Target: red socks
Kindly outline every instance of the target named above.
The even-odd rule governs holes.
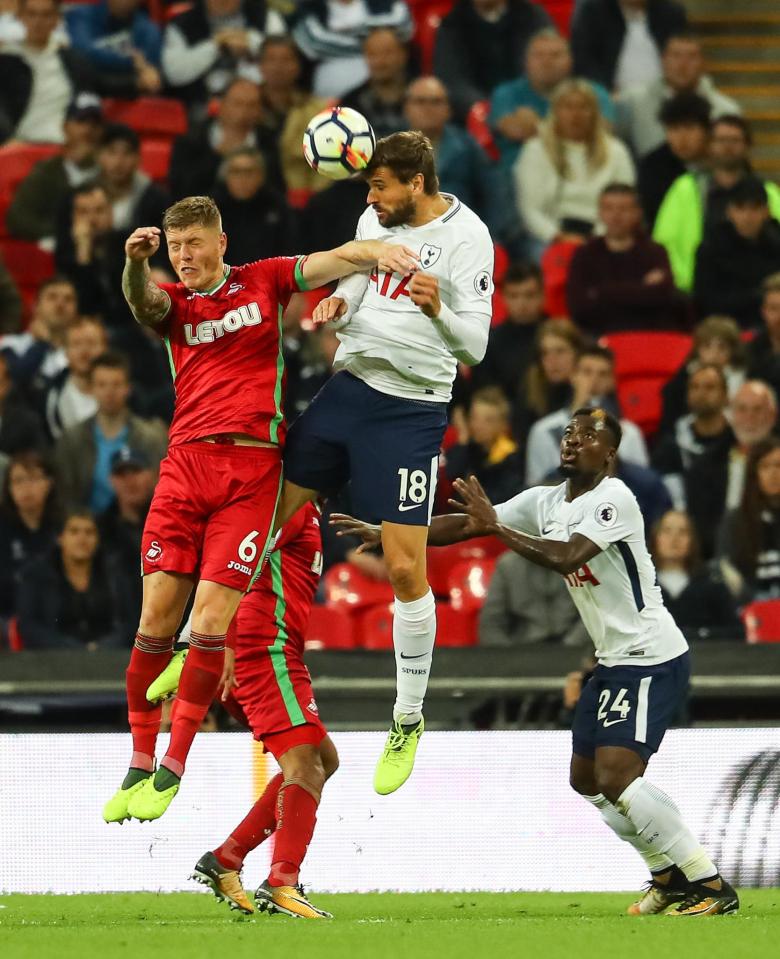
[[[126,688],[128,708],[128,718],[133,740],[133,755],[130,766],[151,771],[154,765],[155,746],[161,720],[162,706],[149,703],[146,697],[146,689],[160,674],[167,665],[173,646],[173,637],[157,638],[137,633],[126,673]]]
[[[240,870],[247,854],[256,848],[273,833],[276,827],[276,815],[277,797],[284,775],[280,772],[270,780],[265,789],[247,816],[233,831],[223,844],[214,850],[214,854],[223,865],[230,869]]]
[[[192,632],[188,654],[184,664],[178,691],[172,711],[170,741],[167,752],[161,763],[175,775],[181,777],[192,742],[216,694],[224,665],[225,635],[215,636]]]
[[[300,867],[314,832],[318,802],[310,792],[295,782],[284,784],[283,776],[280,772],[269,783],[249,814],[222,844],[214,850],[214,854],[223,865],[230,869],[241,870],[246,855],[274,833],[274,859],[268,881],[272,886],[297,885]]]
[[[299,871],[315,828],[318,802],[310,792],[295,782],[281,785],[278,794],[276,813],[276,825],[274,857],[268,881],[273,886],[294,886],[298,884]]]

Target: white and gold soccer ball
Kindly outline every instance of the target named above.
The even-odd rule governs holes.
[[[344,179],[366,168],[373,155],[376,141],[375,134],[368,120],[357,111],[346,107],[334,106],[319,113],[310,120],[303,137],[303,153],[312,169],[329,178],[337,180]]]

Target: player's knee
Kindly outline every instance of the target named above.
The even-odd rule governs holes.
[[[387,569],[390,582],[396,596],[403,601],[410,601],[422,595],[427,587],[424,571],[415,557],[406,555],[386,559]]]
[[[298,782],[306,785],[312,793],[319,795],[323,789],[327,776],[322,762],[318,756],[304,761],[291,764],[285,770],[285,780]]]
[[[635,776],[628,774],[625,769],[615,765],[603,765],[597,764],[595,770],[595,783],[597,791],[605,796],[610,802],[615,803]]]
[[[325,739],[321,745],[320,750],[320,758],[322,763],[325,779],[329,779],[337,770],[339,766],[339,758],[335,747],[329,739]]]
[[[178,629],[180,617],[172,615],[170,608],[152,603],[144,604],[139,621],[138,632],[144,636],[164,637],[174,635]]]

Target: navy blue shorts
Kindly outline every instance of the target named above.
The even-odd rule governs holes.
[[[593,758],[597,747],[618,746],[632,749],[646,760],[658,750],[666,731],[685,708],[690,672],[689,653],[687,652],[672,660],[654,666],[622,665],[610,667],[597,665],[591,677],[584,686],[573,719],[573,753],[586,758]]]
[[[351,481],[350,495],[354,510],[362,519],[372,522],[386,521],[406,525],[426,526],[430,524],[436,485],[439,452],[447,423],[447,404],[395,397],[379,392],[348,372],[343,371],[333,375],[288,431],[284,455],[284,477],[297,485],[331,495]]]

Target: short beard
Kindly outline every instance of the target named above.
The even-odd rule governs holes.
[[[392,212],[387,212],[384,224],[380,224],[385,228],[392,228],[408,224],[413,218],[416,213],[416,203],[411,197],[403,206]]]

